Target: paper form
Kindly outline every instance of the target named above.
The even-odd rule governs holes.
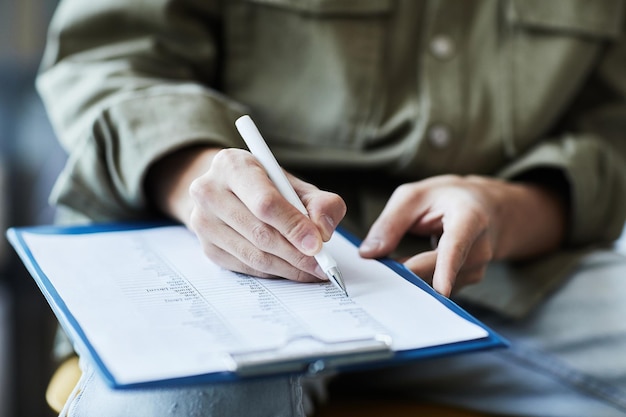
[[[40,267],[80,326],[103,362],[119,382],[126,384],[233,370],[235,365],[229,355],[285,347],[306,352],[323,345],[356,339],[370,339],[380,335],[391,336],[393,350],[412,349],[486,337],[488,331],[456,314],[420,288],[410,283],[380,262],[362,259],[355,246],[336,232],[328,245],[343,274],[351,298],[346,297],[330,283],[299,283],[281,279],[262,279],[223,270],[205,257],[195,236],[181,225],[159,228],[84,234],[41,234],[24,232],[23,237]]]

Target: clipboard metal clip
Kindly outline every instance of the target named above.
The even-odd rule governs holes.
[[[241,376],[260,376],[265,374],[286,373],[298,373],[310,375],[317,375],[335,370],[340,367],[352,365],[358,365],[390,358],[393,354],[391,347],[391,337],[387,335],[376,335],[375,337],[340,341],[331,343],[319,341],[310,336],[306,336],[292,339],[280,348],[252,352],[234,353],[230,355],[235,364],[236,373]]]

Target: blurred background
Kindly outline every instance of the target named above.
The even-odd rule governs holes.
[[[0,224],[3,236],[6,227],[52,222],[53,212],[47,201],[49,190],[64,160],[64,154],[56,142],[40,100],[34,89],[34,80],[43,50],[47,27],[57,2],[53,0],[46,1],[24,0],[0,0]],[[45,417],[54,415],[45,404],[45,389],[52,370],[50,347],[55,325],[51,311],[38,289],[2,236],[0,240],[0,417]]]
[[[3,234],[7,227],[51,223],[54,213],[47,200],[50,189],[66,157],[56,141],[41,102],[34,88],[34,81],[43,50],[47,26],[58,1],[12,0],[0,0],[0,226]],[[45,402],[45,390],[52,371],[51,346],[56,322],[45,300],[15,254],[2,236],[0,240],[0,417],[46,417],[54,415]],[[626,240],[618,241],[618,248],[626,254]]]

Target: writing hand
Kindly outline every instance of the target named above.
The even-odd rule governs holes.
[[[189,150],[165,170],[178,174],[171,179],[160,205],[164,210],[185,223],[197,236],[207,256],[222,267],[232,270],[263,277],[282,277],[299,281],[315,281],[328,279],[313,257],[321,249],[323,241],[327,241],[345,214],[346,208],[342,199],[335,194],[323,191],[290,175],[289,180],[307,209],[309,217],[302,214],[281,195],[267,175],[265,170],[249,152],[238,149],[212,149],[199,151]],[[153,169],[157,178],[163,176]],[[158,169],[167,168],[162,165]]]
[[[405,184],[397,188],[379,217],[372,226],[359,251],[363,257],[377,257],[389,255],[397,246],[403,236],[407,233],[426,236],[439,236],[438,245],[433,250],[417,254],[405,260],[405,265],[419,276],[430,282],[439,293],[449,296],[454,289],[480,281],[483,277],[489,262],[495,259],[524,259],[549,251],[559,246],[563,238],[565,227],[566,213],[563,201],[544,188],[532,184],[514,183],[476,176],[463,177],[449,175],[435,177],[418,182]]]

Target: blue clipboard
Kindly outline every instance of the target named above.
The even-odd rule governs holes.
[[[120,382],[106,365],[57,290],[43,271],[24,238],[24,233],[47,234],[84,234],[146,229],[174,225],[169,222],[154,222],[150,223],[114,223],[73,226],[57,226],[51,225],[11,228],[7,232],[7,237],[27,269],[37,284],[66,333],[70,338],[78,351],[89,356],[101,375],[112,388],[153,387],[235,380],[246,378],[292,374],[314,374],[329,371],[347,371],[376,368],[417,360],[490,349],[507,347],[509,342],[475,318],[451,300],[439,294],[422,280],[401,264],[390,259],[379,260],[399,275],[431,296],[459,316],[477,325],[486,331],[487,336],[482,338],[414,349],[398,351],[391,350],[389,341],[382,335],[373,339],[352,341],[332,348],[324,355],[314,354],[277,357],[270,352],[251,355],[232,355],[235,366],[234,370],[130,383]],[[353,244],[358,246],[359,240],[342,229],[336,230]]]

